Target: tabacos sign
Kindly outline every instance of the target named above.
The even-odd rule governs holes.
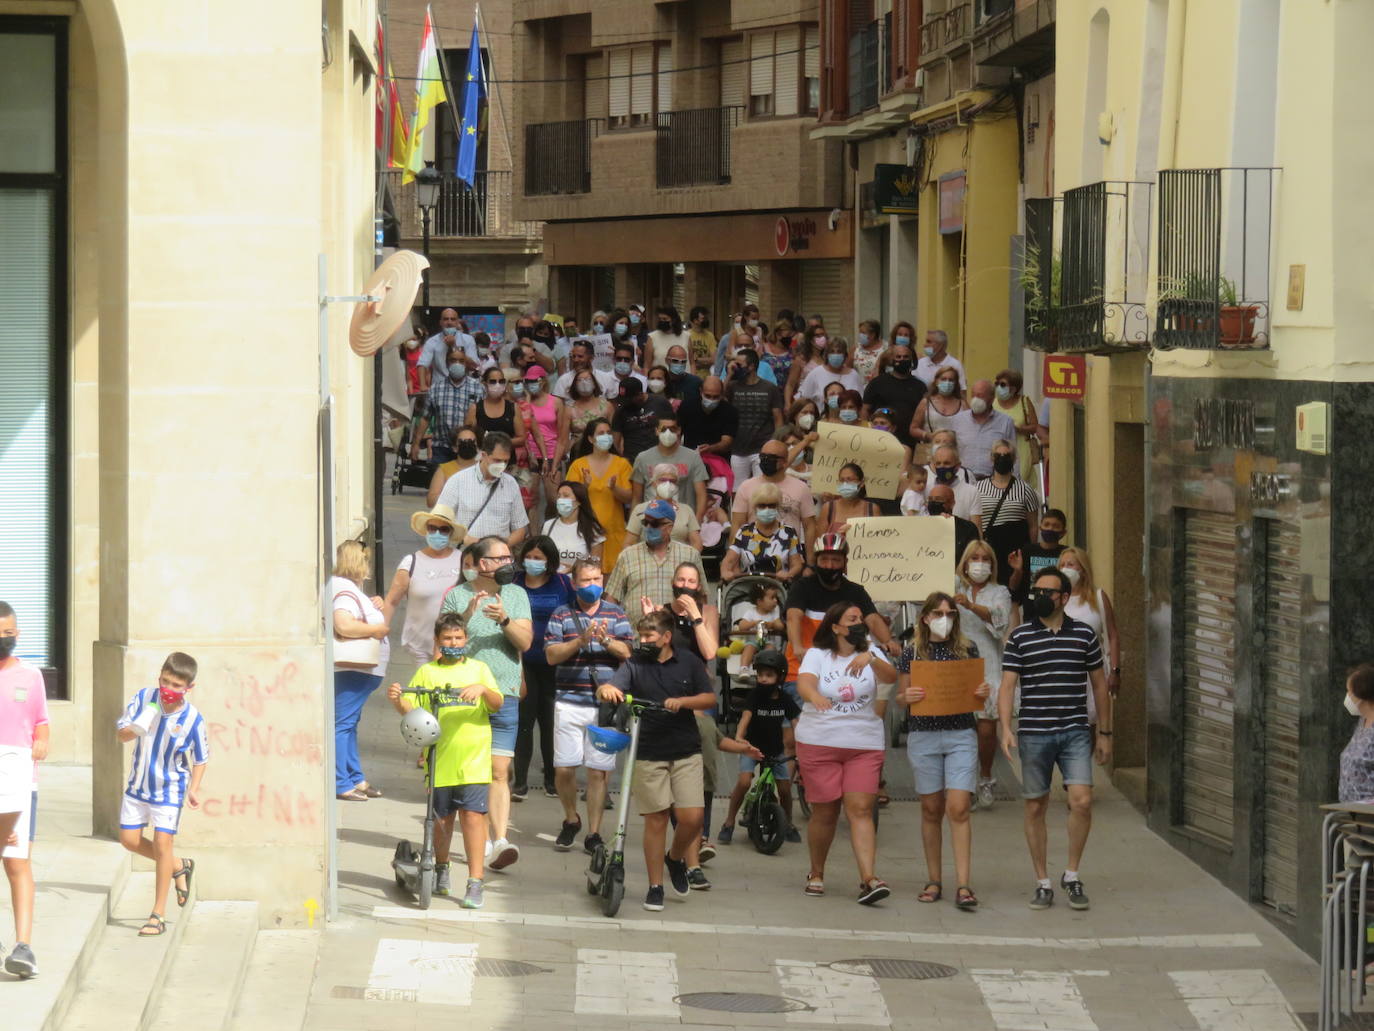
[[[817,235],[818,229],[816,221],[810,217],[789,218],[781,215],[775,223],[775,251],[780,256],[810,249],[811,239]]]
[[[1047,398],[1061,399],[1082,402],[1086,392],[1086,358],[1081,355],[1066,355],[1054,354],[1045,356],[1043,363],[1042,393]]]

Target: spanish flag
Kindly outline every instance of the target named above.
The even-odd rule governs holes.
[[[402,109],[398,89],[386,44],[382,22],[379,17],[377,25],[377,49],[382,78],[377,94],[375,139],[377,151],[385,156],[384,166],[388,168],[399,168],[404,166],[409,154],[409,128]],[[391,139],[389,148],[385,139],[388,121]]]
[[[446,101],[431,10],[427,5],[420,51],[416,83],[415,108],[410,130],[408,151],[402,183],[413,182],[416,173],[425,166],[424,155],[424,134],[430,123],[433,110]]]

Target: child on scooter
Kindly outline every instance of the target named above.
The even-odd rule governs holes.
[[[786,748],[785,737],[790,737],[787,727],[800,716],[800,706],[781,688],[786,676],[786,660],[782,653],[768,648],[757,655],[754,670],[757,683],[743,708],[735,737],[740,744],[753,747],[771,767],[777,783],[779,800],[787,813],[789,822],[785,840],[796,842],[800,840],[798,832],[790,824],[792,807],[789,766],[781,760]],[[731,794],[728,816],[716,837],[723,846],[731,843],[736,816],[761,762],[748,754],[740,757],[740,774]]]
[[[450,851],[456,816],[460,821],[469,874],[461,906],[470,910],[483,906],[483,873],[489,786],[491,779],[491,738],[490,713],[500,708],[504,699],[486,663],[466,657],[467,632],[460,613],[442,613],[435,622],[435,659],[419,668],[410,681],[410,688],[450,689],[457,695],[458,701],[434,701],[434,713],[440,725],[440,737],[435,748],[433,779],[435,878],[434,894],[447,896],[451,892]],[[421,695],[405,692],[399,683],[392,683],[387,696],[402,715],[421,705]]]

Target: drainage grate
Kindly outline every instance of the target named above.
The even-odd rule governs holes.
[[[1340,1031],[1374,1031],[1374,1014],[1368,1013],[1356,1013],[1350,1016],[1337,1018]],[[1296,1014],[1304,1028],[1314,1031],[1319,1027],[1319,1016],[1316,1012]]]
[[[722,1012],[745,1013],[784,1013],[805,1011],[812,1008],[799,1001],[782,996],[752,993],[704,992],[677,996],[675,1001],[684,1006]]]
[[[830,962],[827,966],[840,972],[885,979],[922,980],[950,977],[958,972],[956,968],[941,964],[903,959],[881,958],[862,958]]]
[[[475,974],[479,977],[497,977],[501,978],[518,977],[551,972],[548,968],[544,968],[527,962],[501,959],[477,959],[475,966]]]

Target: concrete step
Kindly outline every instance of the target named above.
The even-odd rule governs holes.
[[[154,998],[139,1031],[181,1031],[188,1026],[207,1031],[227,1031],[231,1017],[238,1002],[258,932],[258,904],[254,902],[198,902],[176,951],[175,964],[188,975],[171,979]]]
[[[174,895],[169,898],[166,932],[163,936],[143,938],[137,935],[152,908],[154,893],[154,873],[137,872],[129,874],[109,913],[108,921],[102,929],[92,961],[77,980],[76,995],[62,1022],[54,1026],[66,1031],[136,1031],[144,1027],[169,973],[179,945],[187,933],[196,904],[194,896],[185,909],[175,908]]]
[[[229,1025],[230,1031],[297,1031],[304,1026],[307,1008],[315,974],[320,938],[317,931],[259,930],[233,1017]]]

